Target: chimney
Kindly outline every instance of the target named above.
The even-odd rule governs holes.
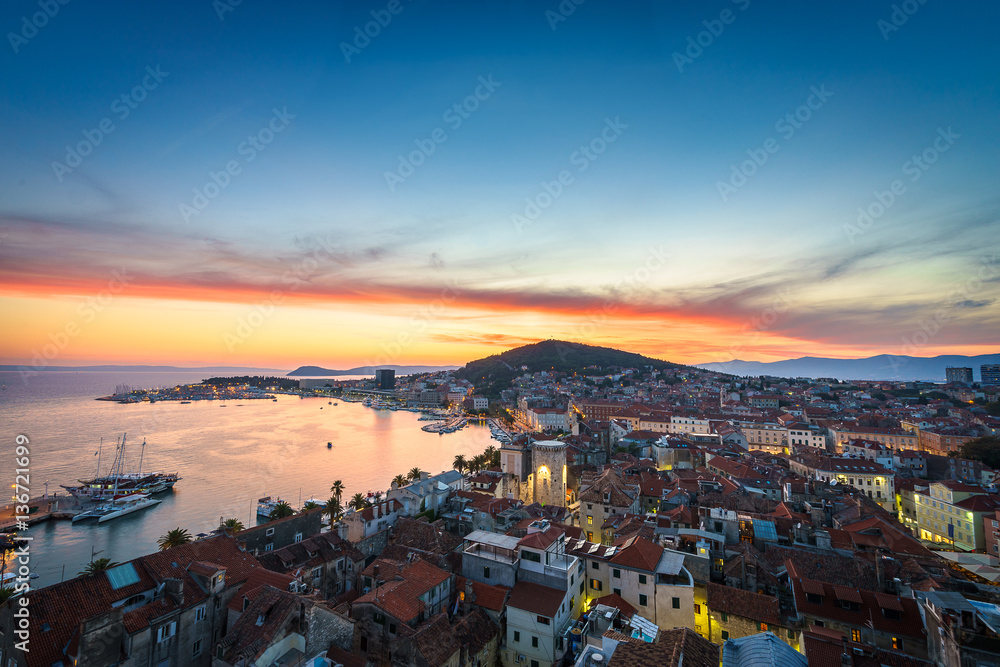
[[[183,606],[184,598],[183,581],[178,578],[168,578],[164,580],[164,594],[172,599],[177,606]]]

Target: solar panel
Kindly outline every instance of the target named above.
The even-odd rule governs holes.
[[[106,573],[113,590],[117,590],[126,586],[139,582],[140,578],[132,563],[125,563],[114,568],[107,570]]]

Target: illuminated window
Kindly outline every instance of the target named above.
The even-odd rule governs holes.
[[[860,630],[856,629],[852,629],[852,641],[856,642],[860,642],[861,640],[861,634]]]

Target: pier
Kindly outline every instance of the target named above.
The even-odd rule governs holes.
[[[68,494],[62,495],[57,493],[50,495],[44,495],[33,499],[28,502],[29,512],[26,522],[29,526],[53,519],[71,519],[79,513],[92,507],[95,503],[91,500],[79,498]],[[0,508],[0,532],[11,532],[17,529],[18,521],[15,517],[16,504],[11,504]]]

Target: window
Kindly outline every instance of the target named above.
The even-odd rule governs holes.
[[[531,644],[533,648],[537,648],[539,645],[539,640],[537,636],[532,636],[532,639]]]
[[[271,528],[266,529],[265,534],[267,536],[273,536],[275,530],[273,527]]]
[[[531,667],[540,667],[540,665],[538,661],[536,660],[531,660]]]
[[[763,622],[759,622],[758,625],[758,629],[760,632],[764,632],[768,631],[768,624]]]
[[[205,605],[200,605],[202,606],[196,607],[195,622],[199,622],[205,619],[206,613]]]
[[[728,614],[724,612],[720,613],[721,622],[727,622],[728,620]]]
[[[268,552],[273,551],[274,546],[273,543],[269,543],[265,545],[265,552]]]
[[[374,622],[381,625],[385,624],[386,619],[385,615],[379,612],[375,612],[373,616]]]
[[[598,591],[602,590],[602,582],[596,579],[590,579],[590,588]]]
[[[201,647],[202,643],[201,640],[198,640],[193,643],[192,652],[192,657],[195,658],[199,657],[201,653]]]
[[[549,625],[550,623],[550,619],[546,617],[539,615],[536,616],[536,621],[540,624],[545,625]]]
[[[397,627],[395,623],[390,623],[389,626],[389,633],[394,635],[397,631]]]
[[[648,597],[644,594],[641,594],[637,597],[639,597],[639,604],[642,606],[647,606]]]
[[[488,566],[484,566],[483,570],[483,574],[484,578],[489,579],[490,577],[490,569]]]
[[[157,631],[157,643],[160,643],[173,637],[176,632],[176,622],[172,622],[160,627]]]
[[[622,593],[620,588],[613,588],[613,594],[620,596],[621,596]]]
[[[538,553],[526,550],[522,550],[521,555],[522,559],[539,563],[541,562],[541,557]]]
[[[852,641],[857,642],[861,642],[861,634],[860,630],[856,629],[852,629]]]
[[[787,629],[787,637],[789,640],[794,639],[795,635],[794,631],[789,629],[788,631]]]
[[[294,536],[294,542],[297,543],[302,541],[303,534],[301,533],[296,533]]]
[[[639,584],[645,584],[647,583],[647,579],[646,575],[639,575],[638,580],[639,578]]]
[[[587,520],[588,525],[593,525],[593,517],[588,515]]]
[[[673,597],[672,600],[672,608],[675,609],[680,609],[680,598],[678,597]],[[640,599],[644,597],[646,596],[640,596]]]
[[[515,642],[519,642],[520,640],[520,632],[518,631],[514,631],[513,634],[513,641]]]
[[[811,593],[806,593],[807,602],[813,604],[822,604],[823,596]]]
[[[593,570],[599,570],[599,564],[597,561],[593,561],[591,566]]]
[[[583,580],[582,579],[579,588],[580,595],[581,594],[583,594],[585,590],[585,581]]]
[[[699,614],[701,613],[701,609],[700,604],[694,604],[694,612],[695,614]]]
[[[366,636],[362,635],[360,639],[360,649],[362,653],[366,653],[368,650],[368,640]]]
[[[621,570],[616,568],[612,570],[612,576],[615,578],[620,578],[621,576]]]
[[[729,632],[725,630],[721,631],[721,636],[723,640],[728,640],[729,638]]]
[[[892,648],[895,650],[903,650],[903,643],[901,639],[897,637],[892,637]]]

